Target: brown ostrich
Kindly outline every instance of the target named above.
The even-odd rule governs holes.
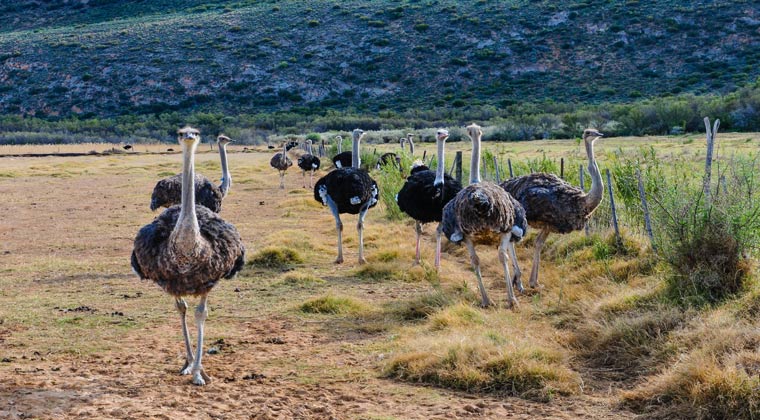
[[[466,128],[472,140],[473,148],[471,162],[470,185],[464,188],[444,207],[441,223],[439,227],[449,240],[456,243],[464,242],[468,248],[482,298],[481,305],[485,307],[492,305],[482,281],[479,259],[473,246],[477,243],[491,244],[498,243],[498,253],[504,272],[508,295],[508,308],[518,305],[513,290],[513,283],[509,273],[507,252],[511,253],[512,263],[516,266],[517,262],[512,242],[521,240],[527,228],[524,211],[518,202],[497,184],[480,181],[480,145],[482,130],[478,125],[472,124]],[[518,289],[523,289],[518,283]]]
[[[289,167],[293,165],[292,160],[287,156],[287,152],[289,149],[289,142],[285,142],[283,147],[283,151],[277,153],[271,158],[270,163],[271,166],[279,171],[280,179],[280,189],[285,189],[284,180],[285,172]]]
[[[236,228],[205,207],[195,204],[194,183],[194,154],[200,139],[199,131],[188,126],[178,131],[183,153],[182,191],[180,205],[167,208],[151,223],[140,229],[134,241],[134,248],[131,258],[131,265],[140,278],[152,280],[175,298],[176,307],[180,314],[187,360],[180,372],[183,376],[191,373],[193,384],[204,385],[211,380],[202,368],[204,325],[208,315],[207,296],[221,278],[231,278],[243,267],[245,259],[245,248]],[[195,312],[197,328],[197,346],[194,355],[185,318],[187,306],[184,296],[200,296],[200,301]]]
[[[583,138],[589,162],[588,169],[592,179],[591,190],[587,193],[552,174],[544,173],[535,173],[514,178],[504,182],[500,185],[521,203],[525,210],[528,223],[532,226],[540,230],[535,242],[533,262],[529,283],[531,287],[538,287],[538,272],[541,250],[550,232],[563,234],[583,229],[589,218],[602,201],[603,195],[603,187],[602,178],[594,156],[594,142],[604,134],[592,129],[586,129],[583,134]]]
[[[195,198],[197,203],[204,206],[217,213],[221,211],[222,202],[228,193],[231,185],[231,176],[228,169],[226,149],[227,145],[232,141],[228,136],[220,135],[217,139],[222,171],[222,179],[219,187],[210,180],[201,174],[195,173]],[[162,179],[156,184],[152,193],[150,207],[152,212],[161,207],[170,207],[181,203],[182,174],[178,174],[173,176]]]

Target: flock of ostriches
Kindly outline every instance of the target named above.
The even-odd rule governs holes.
[[[437,222],[435,258],[436,270],[440,267],[442,233],[452,242],[466,244],[477,280],[483,306],[491,305],[482,278],[475,244],[497,245],[508,294],[507,307],[518,305],[513,288],[524,291],[514,245],[524,237],[529,225],[540,230],[536,239],[530,282],[531,287],[538,288],[538,271],[541,249],[550,232],[565,233],[581,229],[602,200],[603,190],[602,179],[594,157],[594,142],[603,135],[594,129],[586,129],[583,134],[592,182],[591,190],[587,193],[552,174],[534,173],[510,179],[500,184],[480,180],[481,127],[473,124],[466,128],[472,143],[470,184],[465,187],[444,172],[444,149],[449,131],[441,129],[436,132],[437,166],[435,171],[416,163],[396,198],[400,209],[415,220],[416,242],[415,264],[420,262],[420,240],[423,223]],[[174,297],[180,316],[186,351],[186,363],[179,373],[191,376],[193,384],[204,385],[210,380],[202,367],[204,324],[208,314],[207,296],[220,279],[233,277],[245,264],[245,249],[237,229],[219,216],[223,200],[232,184],[225,153],[229,137],[220,135],[217,140],[221,160],[222,180],[219,186],[194,171],[194,155],[200,140],[200,131],[186,126],[178,131],[183,160],[183,173],[159,181],[154,188],[150,208],[168,207],[153,222],[141,228],[135,239],[131,262],[139,278],[152,280]],[[359,264],[366,263],[363,248],[363,230],[366,213],[378,203],[378,185],[361,166],[359,147],[364,131],[357,129],[352,132],[353,150],[337,154],[333,160],[336,168],[318,180],[314,186],[314,199],[328,207],[335,219],[338,239],[336,263],[343,263],[341,213],[358,214]],[[195,311],[197,343],[194,353],[186,321],[187,304],[184,296],[200,296],[200,301]],[[280,172],[280,188],[284,188],[284,173],[293,164],[287,153],[295,145],[287,141],[282,151],[274,155],[269,164]],[[305,181],[305,172],[310,172],[310,185],[321,160],[312,154],[311,141],[307,141],[307,152],[297,160]],[[380,161],[398,163],[399,159],[394,154],[385,154]],[[509,260],[515,272],[510,277]],[[408,138],[411,152],[414,143]]]

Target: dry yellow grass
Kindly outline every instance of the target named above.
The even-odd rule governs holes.
[[[136,231],[155,216],[148,209],[149,194],[157,178],[180,171],[178,154],[128,154],[66,158],[0,158],[0,209],[4,216],[0,223],[0,356],[4,386],[0,388],[0,418],[12,408],[32,417],[48,418],[54,406],[58,418],[192,417],[207,409],[235,418],[253,407],[279,406],[283,415],[320,417],[320,406],[347,417],[425,418],[463,416],[474,410],[472,396],[450,391],[449,387],[474,393],[483,417],[502,418],[520,411],[552,418],[631,418],[629,407],[643,411],[654,404],[657,392],[671,392],[673,404],[689,404],[698,411],[696,395],[732,395],[733,407],[753,406],[752,394],[741,393],[752,385],[758,292],[699,313],[687,312],[663,302],[658,269],[645,246],[624,255],[599,249],[605,238],[586,239],[583,233],[550,236],[541,270],[542,290],[519,296],[520,309],[513,312],[501,307],[485,310],[476,307],[475,283],[466,249],[445,245],[441,272],[432,271],[434,226],[425,226],[421,266],[413,266],[414,234],[412,223],[386,221],[381,204],[369,212],[365,236],[368,265],[357,266],[355,216],[343,216],[345,265],[334,266],[336,236],[333,217],[301,187],[300,172],[288,171],[285,192],[279,190],[276,172],[267,166],[271,153],[240,153],[235,147],[230,154],[233,187],[221,215],[239,229],[252,259],[263,250],[293,251],[301,259],[289,260],[279,270],[247,267],[238,278],[223,282],[211,293],[206,343],[221,342],[222,351],[203,360],[214,379],[211,392],[193,389],[173,371],[182,364],[181,332],[172,301],[152,284],[139,282],[129,269],[129,252]],[[523,160],[542,156],[582,160],[582,153],[572,140],[486,145],[505,159]],[[702,149],[682,138],[606,139],[599,145],[601,167],[615,147],[633,149],[651,144],[668,154],[695,156]],[[479,247],[486,287],[495,302],[505,302],[506,294],[496,251]],[[644,368],[632,383],[612,382],[596,370],[611,349],[620,363],[630,359]],[[753,147],[759,136],[725,134],[718,140],[741,153]],[[209,178],[218,178],[218,155],[209,152],[198,155],[198,166]],[[521,266],[529,272],[533,232],[518,249]],[[711,392],[674,394],[690,381]],[[456,150],[469,150],[469,143],[451,143],[449,163]],[[47,399],[64,388],[85,390]],[[298,309],[306,302],[318,316]],[[257,380],[243,379],[256,373],[267,377]],[[718,353],[711,365],[703,358]],[[637,387],[624,396],[621,388]],[[707,374],[694,373],[703,364]]]

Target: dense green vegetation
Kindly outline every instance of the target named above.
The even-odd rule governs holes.
[[[475,120],[504,126],[496,140],[570,136],[590,120],[613,134],[645,134],[696,130],[703,115],[720,117],[726,129],[758,130],[756,82],[760,55],[752,2],[737,0],[722,3],[708,2],[574,0],[563,3],[527,0],[458,2],[451,0],[413,0],[289,2],[285,1],[77,1],[18,1],[0,6],[0,114],[41,118],[19,122],[7,117],[2,120],[4,131],[39,131],[59,134],[43,140],[64,141],[67,134],[125,139],[168,139],[178,123],[189,120],[212,132],[230,127],[252,130],[243,134],[250,140],[268,132],[346,130],[359,125],[368,129],[453,125]],[[34,141],[18,135],[0,141]],[[723,97],[745,86],[744,93]]]

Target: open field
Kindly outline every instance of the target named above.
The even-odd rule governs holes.
[[[489,294],[499,304],[490,310],[477,307],[475,280],[464,248],[444,247],[442,272],[432,270],[434,226],[425,226],[422,266],[412,267],[414,242],[413,221],[389,222],[381,204],[368,213],[365,236],[367,266],[357,266],[355,216],[343,216],[345,265],[335,266],[335,229],[332,216],[302,187],[298,168],[288,170],[285,192],[278,189],[278,176],[268,163],[273,151],[242,153],[242,146],[229,147],[233,187],[221,214],[240,230],[251,262],[264,250],[294,254],[293,260],[273,268],[250,263],[237,278],[221,282],[210,295],[210,315],[206,325],[206,346],[218,350],[204,358],[204,365],[214,382],[199,389],[177,373],[183,362],[182,334],[172,299],[152,283],[139,281],[128,263],[136,230],[154,218],[148,208],[150,193],[157,179],[181,171],[179,154],[122,153],[109,156],[29,158],[0,157],[0,378],[0,418],[295,418],[378,419],[518,418],[595,419],[632,418],[645,410],[647,390],[666,394],[668,378],[689,359],[715,355],[723,333],[733,337],[732,343],[747,350],[735,354],[735,365],[756,376],[745,385],[755,390],[759,358],[752,351],[760,342],[753,316],[760,294],[753,288],[744,298],[707,311],[668,307],[653,298],[661,287],[660,271],[642,237],[631,235],[628,254],[599,258],[595,245],[605,241],[604,233],[589,240],[581,233],[549,236],[540,275],[544,288],[518,297],[521,306],[514,312],[504,309],[505,293],[495,250],[479,249]],[[623,153],[653,146],[661,156],[684,158],[698,164],[704,155],[703,136],[602,139],[597,146],[601,170],[621,149]],[[522,162],[543,157],[583,162],[583,153],[575,141],[485,144],[501,158]],[[757,152],[760,134],[719,134],[718,160]],[[212,179],[219,178],[218,154],[199,153],[195,169]],[[56,152],[59,146],[0,146],[0,154]],[[530,269],[532,234],[517,251],[524,273]],[[447,144],[449,166],[457,149],[469,160],[469,141]],[[137,145],[138,151],[160,152],[175,145]],[[78,151],[81,146],[67,145],[60,152]],[[732,317],[748,307],[750,316]]]

